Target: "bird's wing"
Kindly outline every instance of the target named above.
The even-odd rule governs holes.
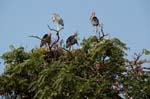
[[[92,25],[96,26],[99,25],[99,19],[97,17],[93,17],[91,21]]]
[[[71,37],[70,35],[67,39],[66,43],[71,42],[71,41],[74,37],[73,34]]]
[[[67,47],[71,46],[71,41],[72,43],[73,36],[69,36],[66,41],[66,47],[69,48]]]
[[[64,24],[63,19],[60,19],[58,23],[59,24],[63,26],[64,26]]]
[[[45,34],[42,38],[43,39],[45,39],[48,35],[49,34]]]

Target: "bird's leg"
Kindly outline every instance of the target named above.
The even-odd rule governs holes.
[[[59,31],[60,27],[59,23],[58,25],[57,23],[57,31]]]
[[[100,33],[99,28],[100,27],[96,26],[96,33],[98,33],[99,37],[100,40]]]
[[[103,24],[101,24],[100,27],[102,34],[102,36],[105,36],[103,29]]]

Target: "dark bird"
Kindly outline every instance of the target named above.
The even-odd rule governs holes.
[[[58,31],[59,29],[64,27],[64,23],[62,18],[61,18],[59,14],[55,13],[54,13],[51,18],[54,23],[55,21],[58,25]]]
[[[99,20],[96,16],[95,12],[92,12],[92,14],[90,18],[92,26],[96,26],[96,27],[100,26],[99,21]]]
[[[92,14],[90,18],[92,26],[95,27],[96,27],[96,33],[98,33],[99,32],[99,37],[100,39],[100,31],[98,30],[100,30],[100,27],[102,31],[102,27],[100,23],[98,18],[97,17],[95,12],[92,12]],[[104,36],[103,32],[102,33]]]
[[[47,45],[50,47],[51,41],[51,33],[46,33],[48,34],[45,34],[42,38],[41,42],[40,47],[43,47],[44,45],[48,46]]]
[[[70,51],[72,45],[77,44],[78,46],[77,37],[77,33],[74,33],[74,35],[69,36],[67,40],[66,41],[66,48],[69,48]]]

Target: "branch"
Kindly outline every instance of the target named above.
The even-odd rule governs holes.
[[[136,56],[133,56],[134,61],[134,65],[136,65],[139,60],[144,53],[144,49],[142,52],[143,53],[137,53],[139,54],[135,53],[134,55]]]
[[[48,41],[41,38],[38,36],[31,35],[33,36],[28,36],[31,37],[36,38],[42,41],[46,41],[46,42]]]
[[[44,41],[47,42],[47,40],[43,39],[38,36],[37,36],[31,35],[33,36],[28,36],[31,37],[36,38],[40,40],[40,41]],[[48,44],[49,50],[51,50],[51,48]]]
[[[54,41],[50,47],[50,49],[59,41],[60,37],[59,36],[59,31],[57,34],[57,38],[58,37],[56,41]]]
[[[33,36],[28,36],[31,37],[36,38],[40,40],[43,40],[38,36],[37,36],[31,35]]]
[[[108,34],[104,34],[104,35],[100,37],[100,39],[105,38],[103,37],[110,35]]]
[[[51,26],[47,25],[50,31],[56,31],[54,32],[58,33],[63,29],[65,28],[62,27],[58,30],[55,29],[50,27]]]
[[[57,36],[58,37],[56,41],[52,43],[52,46],[51,44],[50,49],[58,42],[60,38],[59,33],[63,28],[62,26],[59,30],[57,30],[52,28],[48,25],[47,25],[50,31],[55,31]]]

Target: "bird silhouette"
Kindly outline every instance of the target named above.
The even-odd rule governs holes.
[[[92,25],[97,27],[97,26],[101,25],[99,24],[99,20],[96,16],[96,13],[94,12],[92,12],[92,14],[90,18],[91,22]]]
[[[77,33],[74,33],[74,35],[69,36],[66,41],[66,48],[69,48],[70,51],[71,47],[72,46],[75,44],[79,45],[78,44],[77,37]]]
[[[101,25],[98,18],[97,17],[95,12],[93,10],[91,17],[90,16],[91,23],[93,27],[96,27],[96,33],[98,33],[99,31],[99,36],[100,38],[100,34],[99,27],[100,29]]]
[[[49,48],[50,47],[51,41],[51,33],[46,33],[48,34],[44,34],[44,36],[42,38],[40,46],[41,47],[45,46],[43,45],[47,46],[47,44]]]

